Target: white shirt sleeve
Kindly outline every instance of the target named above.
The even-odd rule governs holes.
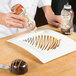
[[[38,5],[39,9],[40,8],[44,6],[50,5],[51,7],[52,0],[39,0]]]
[[[26,0],[13,0],[15,1],[11,0],[10,1],[10,7],[14,6],[16,4],[20,4],[24,6],[25,8],[25,4]]]

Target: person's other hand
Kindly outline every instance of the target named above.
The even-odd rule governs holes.
[[[46,17],[47,19],[48,24],[58,27],[60,27],[62,23],[62,20],[60,15],[56,15],[52,14],[53,15],[49,15]]]
[[[2,14],[1,17],[1,24],[9,28],[24,28],[24,26],[28,26],[27,20],[28,22],[27,18],[17,15],[10,13],[6,14]]]

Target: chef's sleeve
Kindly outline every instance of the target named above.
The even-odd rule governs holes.
[[[38,5],[39,9],[40,8],[44,6],[49,6],[47,5],[51,6],[52,0],[39,0]]]
[[[26,5],[25,6],[26,0],[10,0],[10,3],[9,4],[10,8],[16,4],[20,4],[25,7]]]

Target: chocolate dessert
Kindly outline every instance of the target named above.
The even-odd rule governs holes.
[[[10,70],[11,72],[19,75],[24,74],[28,71],[28,68],[27,63],[20,59],[15,59],[17,60],[13,61],[10,67]]]

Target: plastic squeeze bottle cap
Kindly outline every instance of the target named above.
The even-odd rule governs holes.
[[[70,4],[68,2],[65,6],[64,4],[64,9],[71,9],[72,8]]]

